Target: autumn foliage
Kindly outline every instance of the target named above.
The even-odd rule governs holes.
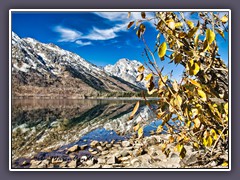
[[[157,118],[163,121],[156,131],[158,134],[164,132],[170,134],[169,139],[162,144],[162,151],[168,156],[170,152],[168,147],[170,143],[175,143],[175,150],[183,160],[186,154],[185,146],[192,146],[197,151],[204,152],[198,155],[198,164],[203,164],[215,159],[220,161],[220,155],[228,151],[228,134],[229,130],[228,105],[228,68],[220,56],[218,50],[218,45],[216,39],[216,34],[218,34],[223,38],[228,29],[226,25],[228,22],[228,14],[221,16],[215,12],[195,12],[191,14],[199,19],[197,23],[185,18],[183,12],[156,12],[154,17],[148,18],[144,12],[141,12],[142,19],[129,22],[128,29],[135,25],[137,37],[142,40],[145,45],[145,54],[148,60],[146,65],[138,67],[139,74],[136,78],[137,81],[147,81],[147,94],[153,94],[160,99],[157,102],[157,109],[153,110]],[[173,80],[163,73],[162,69],[159,68],[158,63],[162,61],[168,61],[184,67],[184,72],[180,81]],[[156,29],[159,33],[156,39],[156,49],[150,50],[144,37],[144,32],[147,31],[145,23],[150,21],[154,23]],[[140,139],[143,135],[144,123],[139,123],[134,128]],[[144,77],[144,69],[149,67],[152,72]],[[140,104],[137,103],[130,117],[132,119]],[[146,104],[152,109],[151,105],[148,101]],[[155,58],[156,53],[159,58]],[[221,163],[226,163],[228,162],[223,161]]]

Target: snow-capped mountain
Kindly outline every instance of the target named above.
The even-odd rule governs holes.
[[[146,88],[146,83],[148,82],[141,81],[143,82],[138,82],[137,83],[136,78],[138,74],[138,67],[143,64],[136,60],[131,60],[124,58],[119,60],[113,65],[108,65],[104,67],[104,70],[111,75],[119,77],[141,88]],[[150,71],[151,70],[145,69],[144,73],[145,75],[151,73]]]
[[[52,95],[61,94],[66,94],[69,96],[80,96],[85,95],[89,96],[99,94],[99,92],[133,92],[139,90],[139,88],[132,84],[121,79],[108,74],[103,70],[82,58],[78,55],[68,51],[64,50],[57,46],[51,43],[49,44],[45,44],[31,38],[21,38],[12,31],[12,84],[14,95],[21,96],[25,94],[44,94]]]

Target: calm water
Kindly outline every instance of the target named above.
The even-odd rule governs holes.
[[[86,143],[93,139],[104,141],[110,141],[113,139],[118,140],[126,138],[132,133],[132,128],[139,120],[140,116],[136,115],[136,117],[131,121],[128,120],[136,101],[112,100],[29,100],[14,100],[12,104],[12,156],[14,160],[20,157],[29,157],[41,152],[49,152],[58,148],[77,143]],[[143,101],[139,111],[146,121],[153,121],[154,117],[144,104]],[[158,124],[156,122],[148,126],[147,130],[149,131],[155,128]]]

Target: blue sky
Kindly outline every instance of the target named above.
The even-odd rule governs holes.
[[[54,43],[62,48],[78,54],[88,61],[99,66],[104,66],[108,64],[113,64],[121,58],[135,59],[143,63],[146,58],[142,57],[144,45],[137,37],[134,28],[127,30],[127,24],[134,19],[140,19],[141,16],[139,12],[132,13],[131,18],[127,18],[128,12],[12,12],[12,30],[22,38],[26,37],[30,37],[44,43]],[[145,24],[147,29],[144,36],[151,49],[154,49],[157,32],[152,24],[147,23]],[[228,55],[228,34],[225,34],[226,38],[226,42],[217,34],[217,39],[219,46],[219,51],[222,57],[227,63]],[[182,68],[173,64],[168,64],[167,60],[163,62],[159,61],[160,67],[165,65],[165,74],[173,70],[176,78],[182,70]],[[147,17],[152,17],[154,13],[148,12]],[[196,22],[198,20],[193,18],[192,20]],[[190,17],[187,12],[185,15]]]

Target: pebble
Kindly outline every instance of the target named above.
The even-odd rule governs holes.
[[[109,151],[102,151],[101,153],[102,155],[106,155],[109,154]]]
[[[105,164],[106,163],[106,159],[102,158],[98,158],[98,163],[101,164]]]
[[[88,145],[87,144],[80,146],[80,148],[81,150],[85,150],[86,149]]]
[[[96,164],[90,167],[91,168],[99,168],[103,167],[99,164]]]
[[[90,143],[91,148],[92,147],[96,147],[99,143],[98,141],[94,140]]]
[[[122,141],[122,145],[123,147],[127,147],[130,146],[130,142],[128,141]]]
[[[68,165],[69,168],[76,168],[77,166],[77,161],[76,160],[72,160]]]
[[[102,168],[112,168],[114,166],[110,165],[103,165]]]
[[[111,164],[115,164],[116,162],[116,158],[117,157],[113,156],[111,157],[107,160],[107,164],[110,165]]]
[[[79,148],[79,146],[77,145],[75,145],[71,147],[66,151],[70,152],[74,152],[78,150]]]

